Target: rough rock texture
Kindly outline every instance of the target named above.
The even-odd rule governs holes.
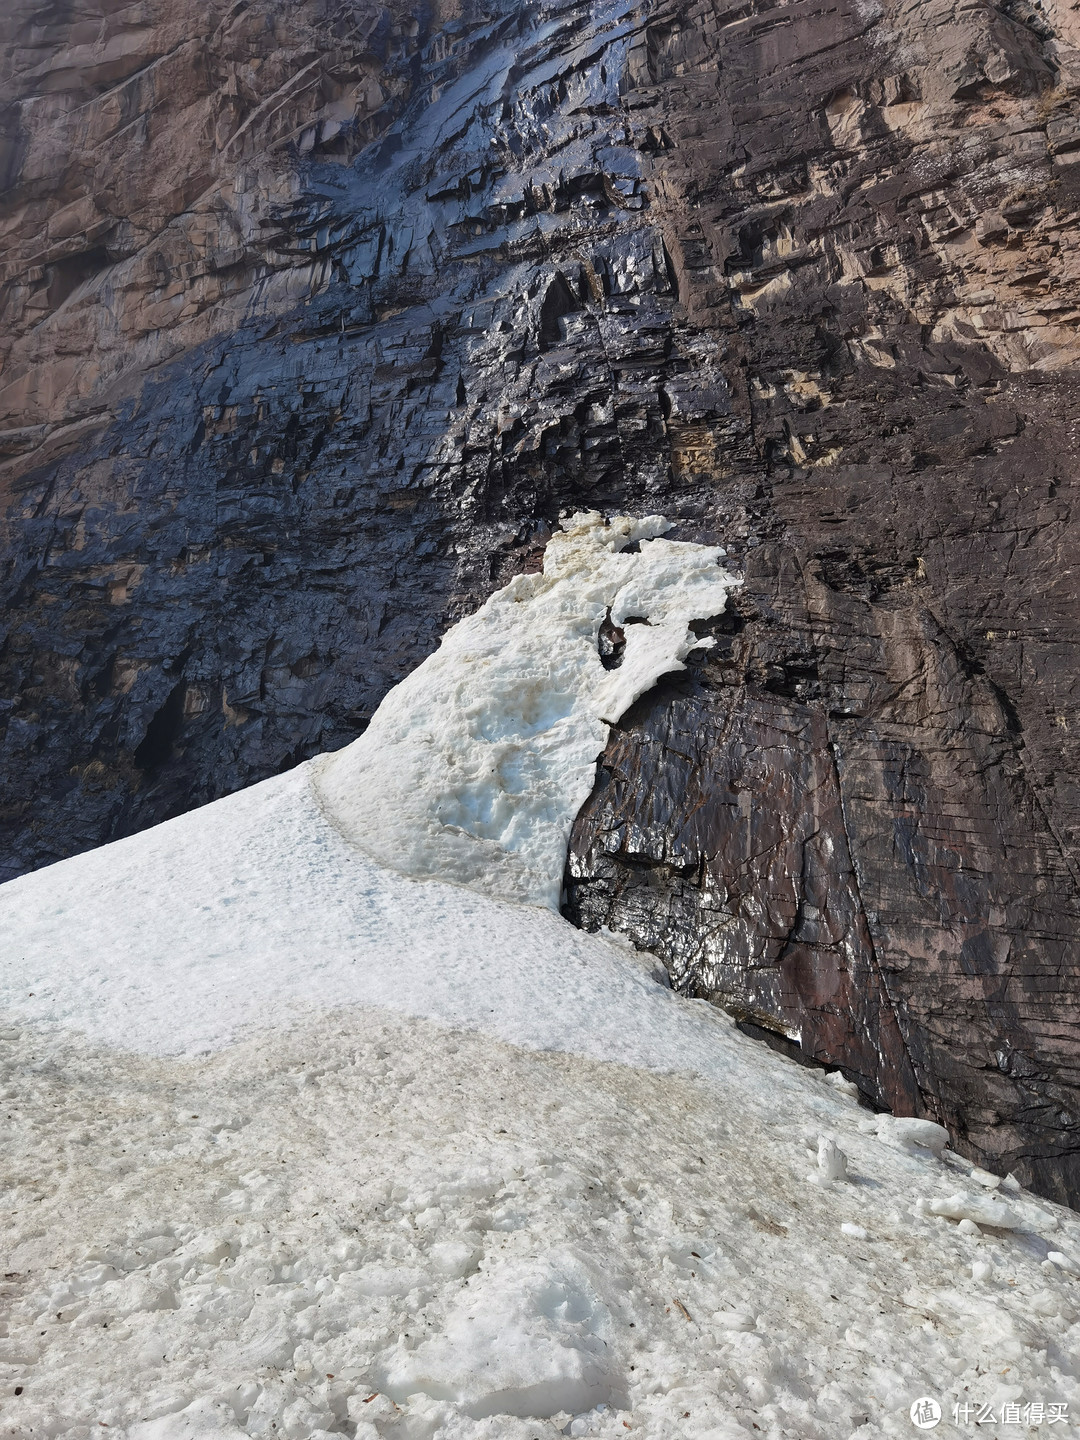
[[[563,506],[665,510],[688,538],[722,541],[747,580],[710,656],[635,709],[614,737],[571,847],[566,906],[582,924],[610,924],[660,951],[682,988],[715,997],[847,1071],[878,1102],[944,1120],[967,1152],[1060,1198],[1080,1199],[1080,959],[1076,944],[1080,834],[1076,588],[1080,277],[1080,23],[1062,0],[721,3],[717,0],[424,7],[305,4],[87,6],[77,0],[51,17],[22,0],[4,15],[3,374],[2,862],[10,875],[173,814],[354,736],[389,685],[433,647],[445,624],[534,557]]]

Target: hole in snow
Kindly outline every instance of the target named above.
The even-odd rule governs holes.
[[[621,667],[626,647],[625,629],[614,624],[611,619],[610,606],[598,634],[598,648],[601,662],[606,670],[613,670]]]

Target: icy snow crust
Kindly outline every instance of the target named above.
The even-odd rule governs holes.
[[[393,696],[378,729],[413,776],[440,776],[458,742],[470,759],[452,826],[422,795],[411,810],[415,845],[395,819],[392,777],[380,776],[373,742],[0,888],[5,1028],[0,1085],[9,1130],[1,1156],[4,1326],[0,1334],[0,1435],[133,1440],[329,1440],[553,1440],[558,1434],[674,1440],[813,1440],[913,1434],[907,1407],[921,1394],[954,1403],[1080,1402],[1080,1221],[960,1161],[931,1124],[869,1117],[839,1076],[828,1082],[745,1039],[719,1010],[673,996],[626,944],[575,931],[550,908],[563,861],[555,843],[607,717],[680,656],[694,612],[715,613],[716,554],[692,550],[645,538],[640,554],[619,555],[591,522],[529,592],[552,619],[545,654],[511,618],[448,639],[409,707]],[[615,618],[648,613],[623,670],[597,673],[585,651],[609,605]],[[539,835],[467,797],[490,796],[492,760],[536,784],[519,792]],[[529,676],[563,676],[562,701],[519,703],[508,678],[507,655]],[[347,779],[375,775],[385,810],[365,831]],[[454,688],[455,665],[493,680],[492,728],[472,686]],[[518,904],[482,893],[482,858],[493,855]],[[443,855],[458,883],[410,878],[389,865],[432,872]],[[443,702],[467,713],[439,723]],[[557,733],[577,758],[563,767]]]
[[[568,1433],[612,1440],[840,1440],[911,1436],[908,1407],[921,1394],[942,1402],[949,1436],[953,1402],[993,1406],[1042,1399],[1079,1405],[1080,1282],[1045,1256],[1080,1253],[1080,1226],[1072,1214],[1023,1194],[1009,1196],[1023,1229],[972,1234],[919,1210],[919,1201],[977,1189],[959,1161],[884,1143],[854,1099],[742,1036],[703,1004],[682,1004],[654,986],[675,1059],[712,1035],[710,1074],[671,1073],[503,1043],[486,1034],[371,1008],[343,1008],[194,1059],[147,1057],[75,1042],[65,1031],[10,1027],[0,1077],[10,1129],[0,1161],[8,1220],[2,1238],[5,1338],[0,1339],[0,1434],[20,1437],[118,1435],[127,1440],[329,1440],[553,1440]],[[850,1181],[809,1185],[823,1133],[847,1156]],[[1024,1429],[986,1425],[976,1433],[1004,1438]]]
[[[448,633],[438,651],[387,695],[364,735],[345,749],[315,762],[316,785],[327,814],[348,838],[378,860],[410,876],[439,876],[506,899],[558,907],[568,841],[574,818],[593,788],[596,759],[607,743],[608,727],[663,674],[680,669],[688,650],[713,643],[696,639],[688,626],[721,613],[737,579],[717,566],[723,550],[656,538],[670,527],[662,517],[604,519],[596,512],[583,512],[564,524],[546,548],[542,575],[521,575]],[[598,634],[605,617],[627,630],[620,668],[606,671],[599,656]]]

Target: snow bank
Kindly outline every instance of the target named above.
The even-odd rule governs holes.
[[[517,581],[449,635],[439,653],[389,698],[358,745],[144,833],[0,887],[1,1094],[9,1128],[0,1160],[4,1204],[0,1370],[4,1433],[20,1440],[255,1440],[556,1440],[556,1436],[682,1440],[816,1440],[910,1434],[909,1405],[923,1394],[959,1404],[1080,1403],[1080,1222],[1007,1183],[1008,1206],[944,1146],[945,1132],[926,1122],[869,1120],[844,1084],[803,1070],[742,1036],[717,1009],[673,996],[623,942],[575,931],[554,911],[566,833],[612,718],[694,644],[688,620],[717,612],[732,585],[710,550],[661,541],[662,521],[604,523],[585,515],[552,542],[544,575]],[[622,668],[603,670],[596,632],[607,613],[628,632]]]
[[[570,826],[594,784],[596,759],[606,744],[609,726],[663,674],[680,669],[690,649],[713,643],[695,638],[688,625],[721,613],[737,580],[717,565],[723,550],[656,538],[670,527],[661,517],[604,519],[596,511],[576,514],[548,544],[541,575],[520,575],[446,635],[439,649],[386,697],[362,738],[315,763],[316,785],[326,813],[350,840],[379,861],[411,876],[436,876],[504,898],[558,908]],[[597,639],[605,617],[626,630],[625,651],[618,669],[604,669]]]
[[[608,724],[696,644],[688,623],[721,611],[735,580],[718,566],[719,549],[657,539],[663,518],[605,520],[593,513],[576,515],[548,544],[543,575],[520,576],[448,633],[440,649],[384,699],[365,736],[346,749],[137,835],[0,887],[0,932],[8,937],[8,964],[0,978],[0,1001],[31,1018],[63,1022],[98,1040],[159,1053],[193,1053],[230,1042],[247,1026],[280,1022],[303,1005],[375,1004],[487,1029],[505,1039],[664,1066],[670,1064],[670,1005],[638,966],[626,966],[620,946],[573,930],[555,914],[572,820],[591,787]],[[609,672],[600,661],[597,632],[608,614],[628,632],[622,665]],[[693,1047],[708,1065],[711,1026],[704,1026]]]
[[[311,768],[304,766],[138,835],[0,886],[0,935],[5,936],[5,964],[0,971],[0,1006],[27,1019],[81,1031],[95,1041],[147,1053],[192,1055],[226,1045],[253,1028],[286,1025],[313,1008],[360,1005],[385,1007],[488,1032],[512,1043],[622,1060],[658,1069],[689,1065],[721,1076],[725,1060],[716,1049],[716,1032],[728,1028],[724,1015],[704,1005],[688,1006],[663,987],[619,944],[577,930],[549,909],[504,903],[462,887],[401,876],[364,856],[327,821],[312,791]]]

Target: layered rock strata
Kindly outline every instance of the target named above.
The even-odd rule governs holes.
[[[571,844],[566,904],[580,923],[612,925],[662,953],[680,987],[721,1000],[849,1072],[873,1100],[945,1121],[968,1152],[1063,1197],[1080,1197],[1078,843],[1076,519],[1079,134],[1076,17],[1065,5],[900,3],[546,3],[532,8],[305,6],[69,6],[46,27],[23,0],[5,15],[3,408],[2,861],[9,876],[154,822],[353,738],[390,685],[432,650],[444,628],[517,570],[532,567],[562,508],[666,512],[682,538],[725,544],[746,582],[709,658],[623,719]]]

